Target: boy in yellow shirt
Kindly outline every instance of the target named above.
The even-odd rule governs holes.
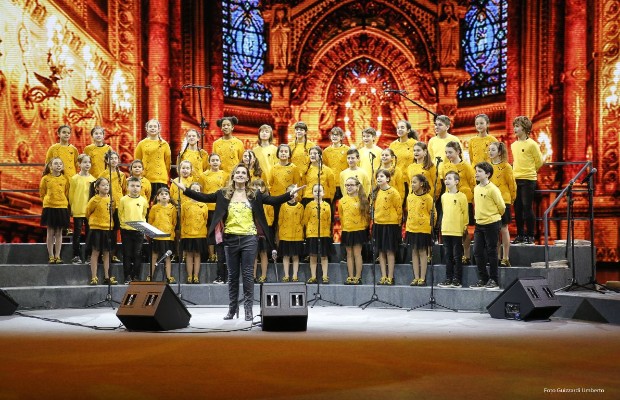
[[[148,202],[145,198],[141,196],[141,182],[139,178],[131,176],[128,180],[128,194],[122,197],[120,201],[118,213],[120,222],[121,235],[123,246],[123,265],[125,277],[125,283],[127,284],[134,280],[139,280],[141,269],[141,252],[144,235],[139,231],[127,224],[128,221],[146,221],[146,217],[148,206]]]

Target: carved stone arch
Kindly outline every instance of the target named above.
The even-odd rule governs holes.
[[[434,22],[435,14],[409,2],[372,0],[361,2],[353,0],[332,4],[321,13],[315,15],[303,26],[299,26],[303,31],[296,42],[294,47],[295,71],[300,74],[307,74],[312,68],[311,61],[316,53],[320,52],[325,46],[330,46],[333,40],[348,30],[362,28],[366,30],[373,28],[401,42],[403,46],[410,49],[420,67],[425,70],[433,70],[437,65],[437,57],[434,45],[435,27]]]

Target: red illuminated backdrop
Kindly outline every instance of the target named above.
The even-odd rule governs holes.
[[[186,128],[197,127],[200,120],[198,92],[180,89],[184,83],[211,84],[216,90],[200,92],[207,129],[204,143],[207,150],[219,134],[215,121],[223,115],[236,115],[240,122],[234,134],[253,147],[259,125],[266,123],[275,127],[276,143],[289,141],[295,121],[303,120],[310,126],[310,138],[326,146],[328,129],[337,125],[350,132],[349,143],[357,144],[360,127],[370,124],[382,132],[378,143],[383,147],[394,139],[396,121],[403,118],[410,120],[425,141],[430,137],[432,118],[418,107],[395,96],[382,94],[386,87],[406,88],[410,97],[435,112],[449,115],[453,121],[452,131],[465,142],[474,134],[473,121],[476,114],[485,113],[491,118],[491,133],[508,144],[512,143],[511,122],[518,115],[528,115],[534,122],[533,135],[550,161],[592,161],[599,172],[595,179],[595,198],[597,259],[618,263],[619,216],[618,189],[618,83],[620,76],[618,9],[613,0],[507,2],[507,48],[505,93],[474,99],[458,99],[457,89],[471,77],[464,69],[463,49],[445,52],[448,35],[464,35],[463,22],[471,5],[468,1],[429,2],[368,0],[364,1],[261,1],[258,7],[264,21],[265,69],[259,80],[272,93],[269,104],[224,97],[223,15],[227,14],[219,2],[150,0],[69,1],[13,0],[0,4],[0,125],[2,129],[0,188],[1,215],[39,215],[41,206],[36,194],[25,190],[38,188],[42,163],[48,147],[57,141],[55,129],[65,122],[73,127],[72,143],[82,150],[90,141],[90,129],[97,124],[106,127],[108,142],[121,153],[124,162],[132,161],[134,145],[144,136],[143,124],[152,117],[162,122],[162,134],[177,154]],[[37,219],[0,219],[1,241],[40,241],[42,233]],[[576,168],[543,167],[539,184],[540,188],[557,188],[571,180]],[[541,194],[538,200],[538,216],[553,200],[554,194]],[[443,23],[445,10],[452,10],[458,23],[455,31]],[[587,214],[587,201],[579,194],[574,205],[579,217]],[[551,229],[553,238],[566,238],[564,223],[553,223]],[[577,222],[576,237],[589,239],[587,222]],[[565,214],[565,204],[561,203],[555,215]]]

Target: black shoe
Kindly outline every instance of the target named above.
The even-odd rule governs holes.
[[[478,284],[470,285],[471,290],[472,289],[477,289],[475,290],[485,289],[487,285],[487,282],[482,280],[480,280],[476,283]]]
[[[452,281],[451,287],[455,288],[459,288],[462,287],[461,281],[459,279],[455,278]]]
[[[236,315],[237,319],[239,316],[239,306],[233,308],[229,308],[229,310],[225,317],[222,319],[227,320],[231,320]]]
[[[438,284],[437,286],[440,287],[445,288],[452,287],[452,279],[446,279],[445,281]]]
[[[245,320],[248,321],[252,321],[253,319],[253,313],[251,308],[246,308],[245,311]]]
[[[519,244],[522,244],[524,241],[524,237],[520,235],[517,235],[513,241],[510,243],[515,245]]]
[[[532,236],[528,236],[524,237],[524,243],[522,244],[529,245],[535,245],[535,238]]]

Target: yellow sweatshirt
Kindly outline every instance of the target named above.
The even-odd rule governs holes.
[[[375,205],[374,222],[378,224],[401,224],[402,216],[402,200],[397,190],[393,187],[389,187],[387,190],[379,189],[376,194]]]
[[[337,179],[342,171],[348,168],[347,157],[347,152],[350,148],[346,145],[342,145],[339,147],[334,147],[333,145],[329,145],[323,152],[323,160],[326,166],[330,167],[334,173],[335,178]]]
[[[324,198],[333,199],[335,192],[335,177],[332,169],[324,165],[321,169],[320,183],[323,185],[324,193]],[[302,184],[306,185],[303,191],[303,198],[313,198],[313,186],[318,183],[318,167],[311,165],[302,180]]]
[[[287,202],[281,205],[279,213],[278,224],[278,234],[279,240],[290,241],[303,241],[304,239],[303,231],[304,225],[303,221],[304,215],[304,208],[302,204],[297,202],[293,205]]]
[[[408,212],[406,224],[406,232],[431,234],[430,216],[431,212],[434,208],[434,202],[432,196],[428,193],[421,195],[412,194],[410,193],[407,199],[407,208]],[[437,215],[435,212],[435,219]]]
[[[99,146],[93,143],[89,145],[84,148],[84,153],[90,157],[91,161],[91,169],[90,171],[91,175],[97,178],[106,169],[105,160],[104,161],[105,154],[112,148],[106,144]]]
[[[488,146],[492,143],[498,141],[495,137],[489,134],[484,137],[476,136],[470,139],[469,144],[469,148],[470,162],[473,168],[477,163],[485,161],[490,162],[490,157],[488,153]]]
[[[454,164],[448,161],[448,162],[442,164],[440,174],[441,179],[444,179],[447,173],[451,171],[456,171],[459,175],[460,179],[459,183],[457,187],[459,191],[465,194],[469,203],[471,203],[473,198],[473,189],[476,183],[475,178],[475,173],[473,167],[468,163],[462,160],[459,164]]]
[[[151,209],[148,216],[148,223],[162,231],[171,235],[169,237],[153,238],[155,240],[174,240],[176,223],[177,223],[177,209],[173,204],[169,203],[165,206],[156,203]]]
[[[40,184],[40,197],[43,203],[43,208],[67,208],[69,204],[69,190],[70,182],[66,175],[62,174],[57,177],[50,173],[42,177]]]
[[[113,230],[114,223],[111,218],[110,209],[110,197],[108,196],[103,197],[96,195],[88,201],[85,215],[88,219],[90,229],[107,230]]]
[[[466,196],[461,192],[452,193],[446,192],[441,196],[442,208],[442,215],[441,227],[442,235],[447,236],[462,236],[467,226],[469,219],[468,204]]]
[[[48,150],[46,154],[45,164],[46,164],[52,159],[56,157],[60,158],[64,165],[64,174],[69,178],[70,178],[77,173],[77,160],[79,153],[76,147],[70,144],[65,145],[58,143],[51,146]]]
[[[144,167],[144,176],[152,183],[160,183],[167,184],[169,180],[169,174],[171,162],[171,151],[168,143],[163,140],[153,140],[149,138],[145,138],[136,145],[134,158],[142,160]]]
[[[345,232],[352,232],[366,230],[368,226],[369,215],[362,215],[360,208],[360,199],[356,196],[351,196],[345,193],[338,204],[338,208],[342,231]]]
[[[74,218],[84,218],[86,213],[86,207],[89,201],[90,189],[92,183],[96,180],[91,174],[84,176],[77,174],[70,179],[69,194],[69,202],[71,206],[71,213]]]
[[[406,142],[401,142],[397,139],[390,144],[389,147],[395,154],[397,158],[397,162],[396,166],[402,170],[400,171],[406,171],[408,166],[414,162],[413,151],[414,146],[418,141],[412,138],[408,138]]]
[[[306,238],[315,238],[319,237],[318,224],[318,208],[316,200],[313,200],[305,206],[303,223],[306,228]],[[322,200],[320,211],[320,237],[331,237],[331,210],[329,204]]]
[[[118,209],[118,213],[121,229],[130,230],[136,230],[125,223],[129,221],[146,221],[146,216],[148,208],[148,201],[143,196],[133,197],[126,195],[121,198]]]
[[[479,183],[474,189],[474,202],[475,208],[474,215],[476,224],[485,225],[495,222],[500,221],[505,209],[505,203],[498,188],[491,181],[487,185],[483,186]]]
[[[513,159],[513,173],[515,179],[533,180],[537,180],[537,170],[543,165],[543,161],[539,146],[533,139],[529,138],[523,141],[518,140],[512,143],[511,148]]]
[[[237,138],[232,137],[229,139],[219,138],[213,143],[212,152],[218,154],[220,157],[221,163],[220,168],[229,174],[230,174],[235,166],[241,162],[244,150],[243,142]]]
[[[516,184],[511,165],[505,161],[497,164],[492,164],[494,172],[490,180],[500,189],[505,204],[513,204],[516,197]]]

